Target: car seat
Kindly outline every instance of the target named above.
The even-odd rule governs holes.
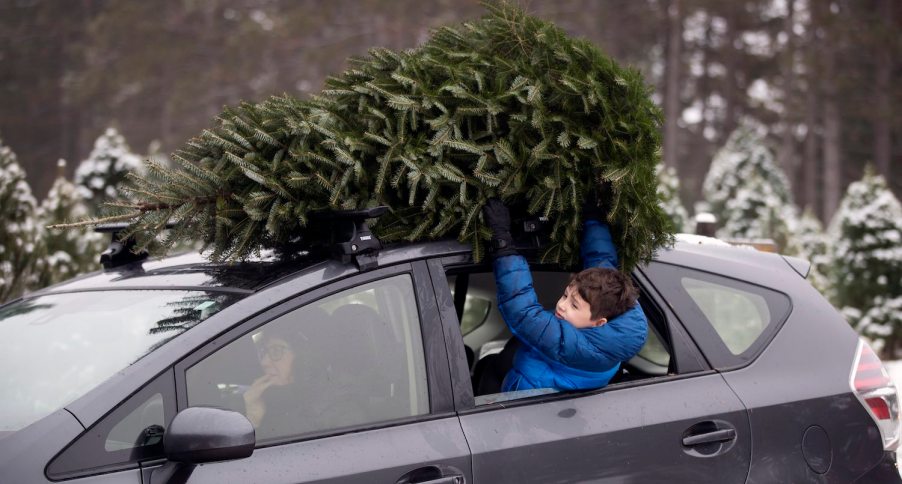
[[[500,393],[504,378],[513,365],[513,360],[517,350],[521,344],[518,338],[512,337],[507,342],[501,352],[486,356],[477,362],[475,366],[472,380],[474,393],[475,396]]]
[[[403,405],[407,391],[406,354],[402,351],[398,351],[400,344],[396,341],[391,328],[372,307],[362,304],[347,304],[336,309],[332,315],[334,325],[345,338],[345,358],[335,358],[336,367],[354,380],[353,387],[353,395],[347,395],[351,400],[364,403],[366,407],[366,417],[368,421],[377,421],[411,415],[408,406]]]

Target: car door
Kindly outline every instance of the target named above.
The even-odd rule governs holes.
[[[667,353],[662,374],[642,373],[640,361],[627,366],[634,373],[621,382],[593,391],[542,394],[536,391],[523,398],[504,394],[455,397],[459,405],[461,424],[472,451],[474,482],[496,483],[597,482],[689,482],[742,483],[748,473],[750,457],[750,439],[748,422],[744,407],[719,374],[711,371],[665,304],[640,274],[635,274],[643,292],[640,300],[652,326],[647,345],[660,345]],[[443,319],[452,328],[458,321],[451,289],[447,283],[449,271],[466,269],[466,258],[450,258],[430,266]],[[457,365],[452,365],[454,379],[470,379],[466,364],[457,356]],[[460,331],[450,343],[449,355],[465,355]],[[535,286],[553,286],[544,279],[552,276],[534,271]],[[568,279],[564,276],[558,289],[562,290]],[[455,385],[456,390],[466,389],[465,385]],[[550,296],[539,294],[540,302]]]
[[[282,483],[345,482],[471,482],[469,450],[453,408],[447,356],[431,284],[424,262],[415,262],[367,272],[312,291],[244,323],[207,345],[176,366],[179,410],[191,406],[219,406],[247,413],[257,430],[257,448],[249,458],[198,466],[189,477],[188,483],[253,482]],[[276,375],[275,363],[282,365],[281,376]],[[146,470],[145,477],[150,478],[154,469]]]

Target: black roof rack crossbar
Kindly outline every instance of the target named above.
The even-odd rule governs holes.
[[[326,210],[310,213],[311,220],[327,224],[329,230],[324,234],[335,256],[344,262],[354,260],[360,270],[367,270],[376,266],[378,251],[382,249],[382,245],[378,238],[372,233],[366,223],[367,219],[377,218],[388,212],[388,206],[379,206],[370,208],[355,210]]]
[[[120,234],[128,228],[129,223],[119,223],[101,224],[94,227],[94,231],[98,233],[111,233],[111,239],[108,247],[100,256],[100,262],[104,269],[107,270],[133,263],[145,260],[148,256],[147,250],[136,253],[133,250],[137,244],[135,237],[130,237],[124,241],[120,241]],[[175,224],[170,222],[165,225],[167,229],[173,228]]]

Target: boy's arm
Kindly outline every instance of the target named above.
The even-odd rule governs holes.
[[[612,188],[609,184],[604,184],[598,194],[593,194],[588,197],[583,208],[584,227],[580,250],[585,270],[594,267],[619,268],[619,261],[616,248],[608,225],[602,221],[606,219],[611,204]],[[633,306],[624,313],[611,319],[591,336],[600,350],[617,353],[620,361],[627,361],[640,351],[647,337],[648,328],[647,317],[637,301]],[[618,348],[608,348],[615,345]]]
[[[605,267],[613,269],[618,269],[618,257],[616,248],[613,242],[609,227],[605,224],[594,218],[587,218],[584,222],[584,227],[580,250],[584,269],[595,267]]]

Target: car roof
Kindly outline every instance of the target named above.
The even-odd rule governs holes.
[[[199,252],[193,252],[168,257],[152,258],[113,269],[86,274],[30,294],[30,296],[52,293],[123,289],[201,289],[249,294],[308,271],[330,259],[326,257],[301,257],[286,261],[265,253],[251,260],[240,262],[212,262]],[[718,273],[727,269],[736,276],[747,270],[759,271],[763,267],[786,269],[790,267],[779,255],[697,239],[677,239],[674,246],[657,252],[654,259],[658,261]],[[378,267],[430,257],[470,253],[470,246],[453,240],[428,242],[388,244],[378,255]]]
[[[282,260],[267,252],[246,261],[236,262],[212,262],[201,253],[193,252],[173,256],[152,258],[110,269],[92,272],[31,293],[25,297],[54,293],[125,289],[203,289],[222,292],[253,293],[296,275],[300,275],[331,260],[326,256],[312,256],[304,253],[291,260]],[[435,242],[389,244],[378,254],[378,265],[382,266],[436,256],[464,253],[470,251],[469,246],[453,241],[433,241]]]

